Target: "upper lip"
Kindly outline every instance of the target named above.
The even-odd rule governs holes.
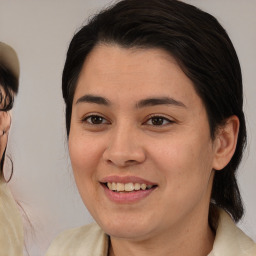
[[[107,176],[100,180],[101,183],[115,182],[116,183],[136,183],[150,185],[157,185],[156,183],[149,181],[139,177],[133,176],[119,176],[114,175],[110,176]]]

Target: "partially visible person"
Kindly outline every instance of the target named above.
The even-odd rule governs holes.
[[[14,97],[18,92],[19,78],[19,61],[16,52],[11,47],[4,43],[0,42],[0,162],[0,234],[0,256],[22,256],[23,254],[24,240],[22,218],[16,203],[7,184],[13,174],[5,178],[4,171],[5,154],[6,150],[9,130],[11,125],[11,115],[10,111],[13,107]]]

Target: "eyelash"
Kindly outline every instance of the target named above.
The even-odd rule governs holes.
[[[175,122],[161,115],[152,115],[148,117],[146,121],[142,123],[143,125],[156,126],[154,127],[166,126],[171,124]],[[101,125],[110,124],[110,123],[107,119],[100,115],[96,114],[92,114],[92,115],[87,116],[82,119],[82,123],[86,123],[90,125]],[[154,123],[154,121],[159,122],[160,120],[160,124]],[[99,121],[99,123],[96,122]],[[148,123],[151,122],[151,124]],[[93,119],[94,117],[94,121]],[[154,120],[155,119],[157,120]]]
[[[82,121],[81,119],[82,123],[86,123],[90,125],[99,125],[110,124],[110,123],[107,119],[100,115],[96,114],[92,114],[92,115],[87,116],[83,118],[82,117]],[[102,123],[94,123],[95,120],[93,121],[92,122],[92,118],[97,118],[102,120],[106,120]],[[91,119],[91,121],[87,121],[90,119]]]
[[[148,119],[147,117],[147,119],[143,124],[149,125],[157,127],[169,125],[173,123],[174,123],[174,121],[161,115],[151,115],[151,117],[150,115]],[[159,121],[160,119],[160,124],[154,124],[154,118],[159,120],[155,120],[155,121]],[[147,124],[150,120],[151,122],[151,124]]]

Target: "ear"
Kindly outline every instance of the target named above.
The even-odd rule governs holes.
[[[230,116],[225,122],[225,124],[220,127],[215,137],[214,145],[215,149],[215,155],[213,163],[213,169],[216,170],[220,170],[224,168],[230,161],[235,151],[236,147],[239,130],[239,120],[237,116]]]

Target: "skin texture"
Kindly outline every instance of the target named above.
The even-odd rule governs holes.
[[[125,49],[115,45],[98,45],[92,51],[85,62],[80,75],[74,97],[69,140],[69,151],[77,187],[86,206],[96,221],[111,238],[110,255],[207,255],[212,247],[214,236],[208,225],[208,211],[214,171],[223,168],[229,161],[234,151],[239,124],[236,117],[231,118],[228,125],[220,130],[214,141],[211,139],[206,110],[201,100],[195,91],[192,83],[181,70],[174,59],[164,51],[159,49]],[[101,183],[108,176],[128,177],[134,176],[144,179],[157,186],[148,196],[134,202],[119,203],[109,200]],[[84,100],[86,95],[101,97],[100,100]],[[168,103],[162,101],[167,97],[172,100]],[[154,101],[144,101],[152,98],[157,99],[158,104]]]

